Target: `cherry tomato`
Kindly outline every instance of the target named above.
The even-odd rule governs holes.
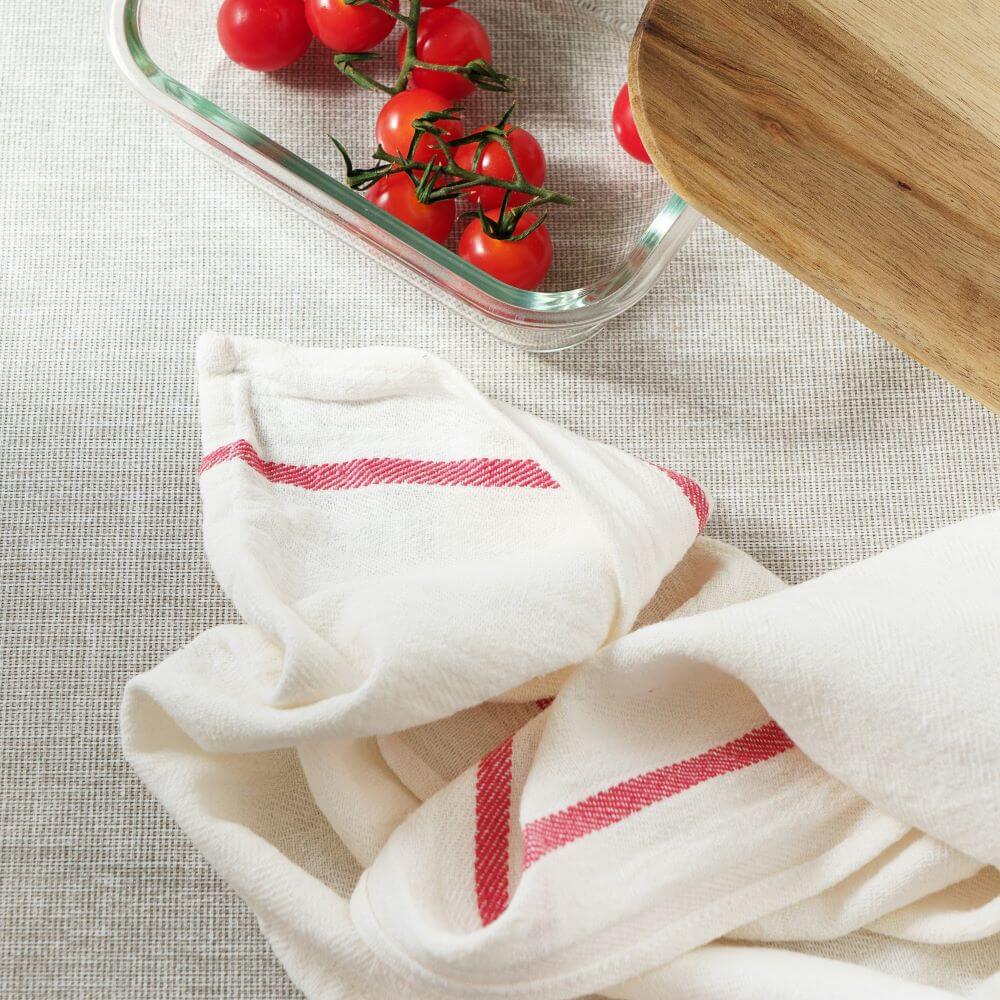
[[[456,218],[456,206],[453,200],[424,204],[417,199],[413,183],[406,174],[393,174],[379,180],[365,195],[368,200],[407,224],[440,243],[446,243]]]
[[[456,0],[423,0],[422,5],[422,9],[429,9],[447,6],[453,4]]]
[[[390,98],[379,114],[376,125],[376,141],[389,153],[404,156],[408,154],[414,131],[412,122],[427,113],[444,111],[451,107],[451,101],[431,91],[423,89],[415,89],[402,92]],[[445,157],[436,141],[431,136],[424,136],[416,143],[415,158],[424,161],[444,163]],[[438,126],[446,133],[446,138],[458,138],[463,134],[462,125],[457,121],[441,121]]]
[[[449,7],[441,7],[421,14],[417,29],[416,56],[423,61],[444,65],[464,65],[479,58],[488,62],[492,55],[491,43],[486,30],[477,19],[465,11]],[[411,75],[411,86],[432,90],[451,100],[462,98],[475,90],[474,84],[459,74],[416,68]],[[406,51],[406,34],[400,40],[398,55],[401,65]]]
[[[626,83],[619,93],[614,106],[613,117],[614,132],[619,143],[631,156],[644,163],[653,163],[649,155],[635,125],[628,86]]]
[[[461,236],[458,252],[463,259],[503,282],[527,290],[534,290],[543,280],[552,266],[553,250],[551,238],[544,224],[523,240],[516,242],[492,239],[483,230],[482,224],[478,218],[470,223]],[[517,224],[514,235],[524,232],[537,218],[528,212]],[[486,213],[489,218],[496,220],[498,215],[496,209]]]
[[[521,127],[507,130],[508,139],[515,159],[526,181],[536,187],[543,185],[546,173],[546,162],[543,150],[532,134]],[[476,172],[485,176],[507,181],[515,181],[515,171],[509,155],[499,142],[491,141],[484,147]],[[502,203],[505,191],[500,188],[484,185],[468,189],[465,193],[472,203],[480,204],[486,209],[498,208]],[[472,170],[478,144],[472,143],[455,149],[455,158],[458,165],[467,170]],[[513,193],[507,203],[511,207],[525,204],[531,197],[521,193]]]
[[[225,0],[220,9],[217,20],[217,30],[220,42],[227,55],[234,61],[247,68],[259,71],[275,71],[289,66],[304,54],[313,37],[304,15],[302,0]]]
[[[380,44],[391,32],[396,22],[391,16],[369,5],[350,5],[341,0],[305,0],[305,12],[308,23],[314,35],[325,45],[339,52],[360,52],[369,50]],[[387,0],[394,9],[398,10],[398,0]]]

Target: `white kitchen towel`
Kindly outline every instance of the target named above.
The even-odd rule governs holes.
[[[995,995],[1000,978],[1000,513],[969,521],[794,589],[786,587],[742,553],[698,536],[709,513],[704,491],[681,473],[639,461],[484,398],[452,368],[421,352],[382,348],[325,352],[209,336],[200,345],[205,546],[214,571],[246,624],[213,629],[127,687],[121,716],[124,750],[141,777],[255,912],[291,976],[310,997],[449,997],[814,997],[817,977],[838,997]]]

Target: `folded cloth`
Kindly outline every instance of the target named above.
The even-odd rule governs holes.
[[[1000,513],[966,522],[792,589],[738,551],[702,537],[709,501],[695,482],[484,398],[452,368],[421,352],[380,348],[331,352],[209,336],[200,343],[205,551],[245,624],[213,629],[125,688],[122,741],[133,768],[251,908],[291,977],[309,996],[334,998],[459,997],[781,998],[998,996],[1000,979]]]

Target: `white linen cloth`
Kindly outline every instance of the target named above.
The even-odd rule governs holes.
[[[311,997],[573,997],[596,993],[625,998],[996,996],[1000,982],[1000,513],[966,522],[792,589],[732,548],[698,537],[709,509],[698,484],[481,397],[454,369],[421,352],[380,348],[326,352],[230,338],[205,338],[200,347],[205,545],[215,573],[246,623],[211,630],[126,689],[121,738],[132,765],[219,871],[249,903],[293,980]]]

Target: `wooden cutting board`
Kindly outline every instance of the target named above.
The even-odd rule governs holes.
[[[1000,410],[1000,0],[651,0],[633,42],[629,78],[637,125],[658,168],[689,202],[912,355],[994,409]]]

